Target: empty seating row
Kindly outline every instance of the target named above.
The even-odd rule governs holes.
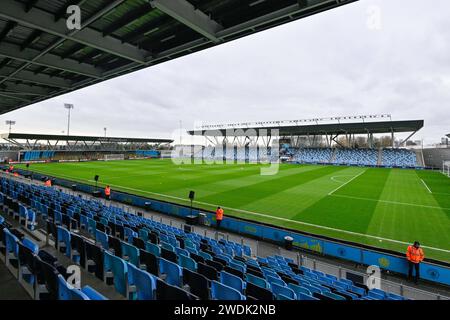
[[[1,259],[23,287],[35,299],[40,300],[44,299],[55,300],[105,300],[106,298],[88,285],[80,289],[75,288],[66,281],[67,275],[65,268],[60,265],[55,257],[43,250],[40,250],[37,244],[26,238],[14,229],[10,230],[3,225],[5,219],[0,219],[0,231]]]
[[[128,213],[119,208],[105,207],[102,203],[92,200],[85,200],[59,192],[49,191],[44,188],[24,185],[5,178],[1,183],[4,201],[6,199],[31,198],[30,204],[37,208],[38,215],[46,220],[48,232],[55,241],[56,248],[77,263],[103,281],[114,286],[117,292],[129,299],[176,299],[218,299],[222,300],[259,299],[267,300],[278,299],[287,300],[291,299],[304,300],[399,299],[401,298],[367,289],[346,279],[341,279],[296,265],[292,260],[279,256],[253,258],[249,247],[223,240],[218,241],[192,233],[186,233],[180,229]],[[84,238],[73,231],[85,233],[90,238]]]

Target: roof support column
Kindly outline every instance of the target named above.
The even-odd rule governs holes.
[[[391,130],[391,146],[393,150],[394,148],[394,137],[395,139],[394,135],[394,131],[392,127]]]

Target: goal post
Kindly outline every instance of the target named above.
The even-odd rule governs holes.
[[[104,161],[110,161],[119,160],[123,160],[125,159],[125,155],[123,154],[105,154],[104,157]]]
[[[446,160],[448,161],[443,161],[442,172],[442,173],[448,177],[450,177],[450,160]]]

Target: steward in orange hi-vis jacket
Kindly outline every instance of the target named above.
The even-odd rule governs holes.
[[[220,225],[223,219],[224,212],[222,208],[220,207],[218,207],[216,211],[216,226],[218,230],[220,227]]]
[[[406,255],[408,262],[408,279],[411,280],[412,278],[413,269],[415,269],[415,282],[417,285],[420,275],[420,262],[422,262],[425,256],[423,251],[418,241],[415,241],[413,245],[408,246],[407,250]]]
[[[110,187],[108,184],[105,188],[105,198],[109,200],[110,199],[111,191]]]

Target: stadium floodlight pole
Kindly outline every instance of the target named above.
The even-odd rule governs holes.
[[[11,127],[16,124],[16,121],[10,120],[6,120],[6,123],[5,121],[6,125],[10,126],[9,127],[9,133],[11,133]]]
[[[74,105],[73,104],[69,104],[65,103],[64,106],[68,111],[68,121],[67,132],[67,136],[69,136],[70,132],[70,119],[71,109],[74,109]]]
[[[104,127],[104,135],[105,139],[107,135],[107,129],[108,128]]]

